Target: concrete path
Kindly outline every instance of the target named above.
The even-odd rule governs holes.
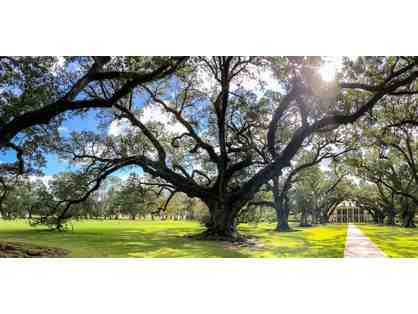
[[[362,232],[362,231],[353,224],[349,224],[348,227],[346,242],[344,254],[344,258],[361,257],[386,257],[384,253],[366,236]]]

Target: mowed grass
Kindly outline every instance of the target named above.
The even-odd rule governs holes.
[[[244,249],[241,251],[252,256],[250,257],[292,257],[319,258],[340,258],[344,256],[344,252],[347,229],[347,225],[327,225],[303,228],[294,226],[292,232],[279,233],[274,231],[274,225],[270,224],[260,224],[255,228],[250,225],[244,225],[240,226],[240,230],[244,233],[255,236],[258,238],[263,247],[255,251],[250,248]]]
[[[363,232],[367,236],[389,257],[406,258],[414,258],[418,257],[418,228],[404,228],[396,226],[363,225],[357,225]]]
[[[0,220],[0,240],[29,243],[45,246],[63,248],[71,251],[70,257],[191,257],[200,258],[225,257],[343,257],[346,234],[346,225],[332,225],[303,228],[295,227],[296,231],[285,233],[273,232],[274,224],[244,225],[239,225],[239,232],[257,237],[257,245],[240,247],[221,242],[192,240],[185,237],[202,231],[203,229],[197,222],[183,221],[131,221],[125,220],[99,221],[91,220],[74,222],[74,230],[65,232],[50,231],[42,228],[32,228],[24,220],[10,221]]]

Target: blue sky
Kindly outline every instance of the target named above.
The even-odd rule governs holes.
[[[91,110],[82,116],[73,116],[69,119],[64,121],[59,130],[62,135],[65,136],[69,134],[73,131],[92,131],[97,132],[99,125],[95,110]],[[46,162],[46,166],[42,170],[45,176],[52,176],[61,172],[70,171],[76,168],[66,161],[61,159],[55,154],[45,154]],[[0,162],[15,162],[16,158],[15,153],[11,151],[6,152],[0,152]],[[129,169],[123,169],[113,174],[122,177],[128,176],[130,172],[135,172],[141,174],[142,170],[138,166],[137,170]]]
[[[90,111],[83,117],[78,116],[74,116],[70,119],[65,121],[60,128],[60,132],[64,135],[68,134],[72,131],[95,131],[97,128],[97,122],[95,116],[95,112]],[[45,175],[53,175],[60,172],[71,170],[70,165],[66,161],[59,159],[57,155],[53,154],[47,154],[46,156],[47,164],[43,171]],[[5,153],[0,151],[0,161],[7,162],[12,162],[16,161],[14,152],[9,151]]]

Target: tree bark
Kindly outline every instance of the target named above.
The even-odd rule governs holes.
[[[300,221],[300,227],[311,227],[312,225],[308,223],[308,213],[305,208],[304,210],[303,208]]]
[[[404,213],[402,215],[402,226],[406,228],[415,228],[416,226],[414,220],[415,215],[415,211],[413,211],[407,210],[409,211],[404,211]]]
[[[329,215],[325,212],[323,212],[320,216],[320,224],[328,224],[329,222],[329,217],[330,219]]]
[[[282,191],[280,194],[279,182],[279,178],[277,176],[273,178],[273,193],[274,205],[276,216],[277,222],[276,231],[280,232],[284,232],[292,230],[290,229],[288,222],[289,210],[286,195],[285,196],[286,191]]]
[[[394,226],[395,224],[395,218],[396,214],[394,212],[390,211],[389,211],[387,216],[386,225],[390,226]]]
[[[380,211],[376,211],[378,210],[374,211],[374,215],[373,213],[372,215],[374,223],[379,224],[383,224],[384,222],[384,218],[385,218],[384,214]]]
[[[380,215],[379,213],[378,218],[378,224],[384,225],[382,224],[384,224],[384,220],[385,216],[384,215]]]
[[[369,212],[372,217],[374,223],[376,224],[380,223],[379,222],[378,214],[376,212],[370,211]]]
[[[276,210],[277,219],[278,221],[277,222],[276,231],[280,232],[284,232],[292,230],[291,229],[288,223],[289,211],[290,210],[286,207],[288,206],[282,206],[279,211]]]
[[[197,236],[198,239],[207,240],[235,241],[242,240],[236,230],[236,218],[240,208],[234,208],[227,203],[222,203],[216,200],[212,200],[207,203],[209,210],[210,217],[208,222],[205,225],[207,229],[202,233]]]

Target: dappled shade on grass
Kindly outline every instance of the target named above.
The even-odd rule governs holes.
[[[195,234],[204,230],[197,222],[183,221],[129,221],[125,220],[113,221],[89,221],[74,222],[74,231],[58,232],[30,228],[25,221],[0,221],[0,240],[29,243],[47,246],[60,247],[70,251],[69,257],[194,257],[198,258],[215,257],[343,257],[346,229],[344,225],[332,225],[307,228],[297,228],[296,232],[280,233],[274,232],[274,224],[244,225],[239,225],[239,231],[256,238],[256,245],[244,246],[234,246],[223,242],[192,240],[185,236]]]
[[[329,225],[310,227],[305,228],[295,227],[294,232],[284,232],[282,233],[272,230],[272,225],[263,224],[254,229],[249,226],[242,226],[241,229],[258,237],[264,245],[263,249],[253,253],[253,257],[310,257],[333,258],[343,257],[347,230],[346,225]]]
[[[365,235],[369,237],[388,257],[409,258],[418,257],[418,228],[405,228],[397,226],[366,225],[358,225]]]

